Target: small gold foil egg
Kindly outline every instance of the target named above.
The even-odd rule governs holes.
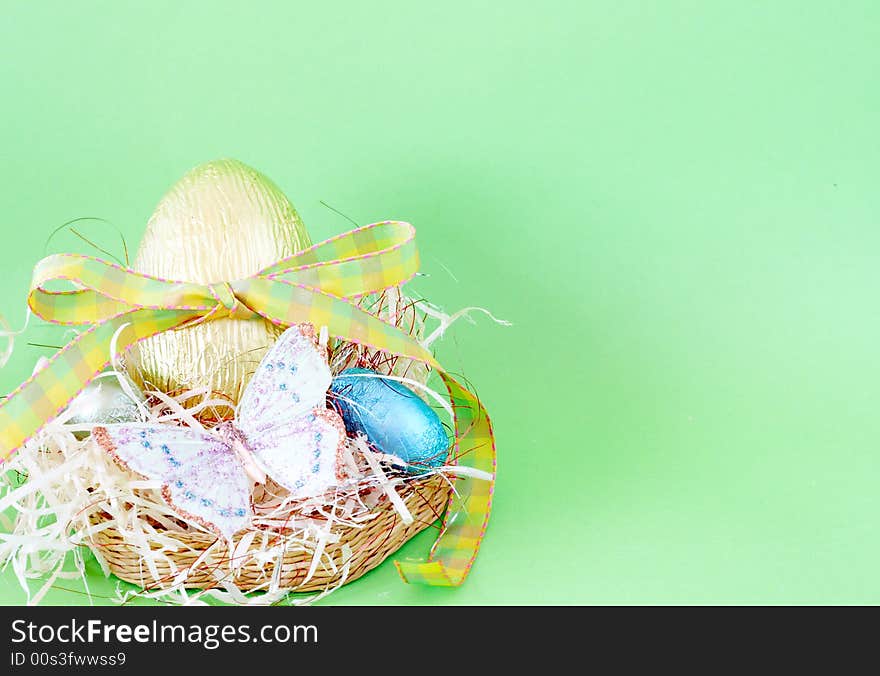
[[[298,214],[288,199],[266,176],[236,160],[224,159],[201,165],[188,173],[173,186],[158,205],[149,222],[133,267],[137,271],[164,278],[208,284],[241,279],[309,246],[309,237]],[[176,331],[169,331],[146,340],[132,351],[132,375],[139,383],[166,392],[177,392],[205,386],[237,403],[249,378],[280,330],[262,319],[240,320],[226,318],[206,322]]]

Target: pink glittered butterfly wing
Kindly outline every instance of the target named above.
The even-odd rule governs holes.
[[[236,426],[246,437],[250,451],[262,469],[295,498],[318,495],[340,480],[340,455],[345,438],[344,424],[339,416],[325,407],[326,394],[332,380],[324,349],[318,345],[312,326],[306,324],[291,327],[279,339],[260,364],[246,390],[238,408]]]
[[[318,346],[313,327],[307,324],[293,326],[283,333],[260,363],[245,391],[237,409],[236,426],[247,435],[273,425],[281,425],[300,418],[317,406],[323,407],[332,377],[327,361],[325,350]]]
[[[280,426],[272,427],[249,437],[249,446],[254,456],[265,472],[279,484],[288,490],[295,499],[319,495],[340,482],[342,476],[340,472],[342,445],[345,438],[345,430],[342,421],[336,413],[325,408],[316,408],[302,417]]]
[[[162,482],[162,496],[178,513],[190,518],[227,539],[250,523],[251,505],[251,482],[233,450],[218,437],[189,428],[163,425],[138,424],[105,426],[93,429],[93,438],[122,466],[149,479]]]

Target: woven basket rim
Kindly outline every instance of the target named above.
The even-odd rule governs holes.
[[[413,524],[406,525],[386,495],[370,510],[374,517],[359,527],[342,524],[335,524],[330,531],[339,538],[325,547],[324,556],[331,557],[336,566],[318,565],[308,580],[307,575],[312,565],[312,552],[291,534],[274,532],[268,529],[253,527],[237,532],[233,538],[235,547],[248,533],[255,533],[252,542],[234,570],[230,567],[228,559],[214,560],[210,558],[210,549],[224,549],[225,545],[215,534],[196,530],[190,531],[153,527],[155,531],[180,543],[180,550],[171,551],[155,538],[147,538],[152,550],[160,553],[157,562],[158,576],[151,572],[134,540],[112,526],[98,530],[88,537],[86,544],[115,576],[148,590],[158,588],[168,589],[180,585],[173,580],[189,568],[182,585],[191,589],[209,589],[219,586],[218,575],[231,580],[243,591],[252,591],[266,584],[269,567],[257,564],[252,555],[257,550],[254,543],[263,538],[281,538],[279,556],[281,586],[291,592],[313,592],[352,582],[379,565],[417,534],[433,525],[444,513],[452,493],[452,482],[444,476],[433,475],[426,478],[414,478],[403,483],[397,491],[414,518]],[[108,520],[110,516],[98,509],[89,516],[90,523],[96,525]],[[349,559],[345,560],[344,544],[352,550]]]

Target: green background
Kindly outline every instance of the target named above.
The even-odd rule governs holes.
[[[133,247],[163,191],[195,163],[233,156],[267,173],[295,202],[316,241],[349,228],[321,199],[364,223],[392,217],[416,224],[427,277],[417,289],[448,308],[482,304],[516,325],[506,330],[483,320],[457,328],[439,355],[476,384],[496,422],[500,461],[496,510],[474,573],[460,589],[427,589],[402,585],[390,563],[337,593],[328,604],[880,602],[878,383],[880,208],[880,4],[873,2],[702,1],[424,2],[382,0],[367,3],[5,2],[0,9],[0,312],[19,326],[31,270],[53,228],[74,217],[102,216],[120,227]],[[11,389],[45,350],[20,345],[0,384]],[[21,603],[24,599],[9,571],[0,578],[0,602]],[[49,601],[74,604],[87,602],[69,581]],[[403,552],[409,557],[426,551],[430,538],[422,536]],[[34,326],[27,339],[44,341],[50,330]],[[93,578],[98,596],[114,588]]]

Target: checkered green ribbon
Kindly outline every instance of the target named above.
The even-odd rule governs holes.
[[[96,258],[67,254],[50,256],[36,265],[28,302],[36,316],[55,324],[88,327],[0,404],[0,459],[8,457],[59,415],[94,378],[109,365],[114,337],[120,352],[164,331],[182,329],[194,323],[227,317],[244,320],[267,320],[281,327],[303,322],[327,328],[332,336],[419,361],[437,370],[447,387],[455,415],[455,456],[459,464],[480,471],[456,480],[456,495],[449,503],[442,532],[426,561],[396,563],[405,581],[438,586],[459,585],[468,574],[488,523],[494,481],[495,451],[491,425],[484,407],[473,394],[442,370],[432,355],[402,330],[361,309],[352,299],[406,283],[419,269],[414,228],[407,223],[388,221],[354,229],[287,258],[247,279],[206,285],[148,276]],[[476,477],[490,473],[492,481]]]

